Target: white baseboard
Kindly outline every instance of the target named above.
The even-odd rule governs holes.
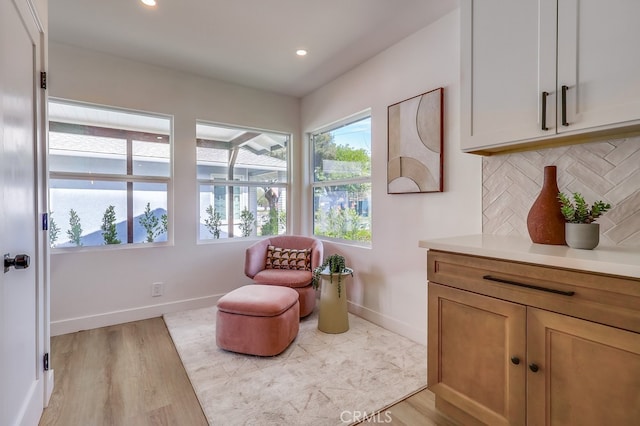
[[[141,307],[61,320],[51,322],[51,336],[54,336],[129,322],[161,316],[168,313],[214,306],[223,294],[183,300]],[[350,312],[386,329],[408,338],[420,344],[426,345],[426,328],[417,328],[409,324],[384,315],[380,313],[349,301],[348,303]]]
[[[166,313],[202,308],[215,305],[219,299],[223,294],[208,296],[164,303],[123,310],[109,312],[93,315],[60,320],[51,322],[51,336],[54,336],[113,325],[156,317],[160,316]]]
[[[37,426],[42,413],[43,399],[43,384],[41,379],[32,382],[22,402],[22,406],[20,407],[16,417],[14,420],[16,425],[32,425]],[[12,411],[16,407],[11,407]]]
[[[54,369],[50,369],[44,373],[44,384],[45,388],[44,393],[45,391],[44,400],[44,408],[48,407],[50,399],[54,389]]]
[[[426,346],[426,321],[423,328],[417,328],[407,323],[402,322],[360,305],[353,303],[349,300],[348,305],[349,312],[365,319],[383,328],[408,338],[415,342]]]

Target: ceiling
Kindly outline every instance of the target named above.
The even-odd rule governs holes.
[[[49,33],[51,41],[77,46],[246,86],[298,97],[305,95],[436,20],[457,7],[458,0],[160,0],[155,8],[146,7],[138,0],[49,0]],[[301,48],[309,50],[308,56],[298,57],[294,52]]]

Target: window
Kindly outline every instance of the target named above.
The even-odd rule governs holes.
[[[51,247],[95,246],[167,241],[168,215],[167,210],[171,171],[171,118],[162,116],[52,99],[49,102],[49,143],[50,205],[49,234]]]
[[[289,160],[288,147],[290,135],[280,133],[197,122],[196,126],[197,144],[197,175],[199,190],[199,239],[201,240],[285,234],[287,222],[286,212],[288,188],[288,164]]]
[[[357,116],[311,134],[312,152],[314,222],[313,220],[314,235],[352,241],[367,244],[371,243],[371,118],[368,114]]]

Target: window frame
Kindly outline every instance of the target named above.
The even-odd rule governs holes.
[[[261,226],[257,223],[252,236],[245,237],[233,234],[234,224],[234,218],[233,201],[234,191],[227,191],[226,210],[227,223],[225,226],[232,236],[225,238],[202,238],[200,231],[202,223],[200,199],[202,186],[223,186],[229,188],[239,187],[248,189],[265,187],[266,182],[234,179],[234,169],[229,169],[226,174],[233,179],[209,178],[199,178],[196,171],[196,189],[198,196],[196,212],[196,224],[197,244],[203,244],[220,243],[236,241],[240,239],[260,239],[266,236],[257,236],[257,229]],[[216,122],[208,120],[198,119],[196,125],[210,126],[234,130],[240,130],[248,132],[267,133],[281,135],[286,137],[286,182],[273,182],[268,185],[272,187],[284,189],[286,195],[285,208],[286,213],[285,230],[283,234],[287,234],[290,228],[291,184],[291,160],[292,156],[291,149],[293,135],[287,132]],[[196,148],[205,147],[212,142],[196,136]],[[195,163],[197,170],[199,162],[197,152]]]
[[[69,247],[52,247],[52,251],[120,249],[158,245],[168,245],[173,244],[173,232],[172,219],[174,146],[173,139],[174,120],[172,115],[90,103],[53,97],[49,97],[48,102],[91,108],[162,119],[169,121],[169,133],[158,133],[112,127],[69,123],[49,119],[47,133],[63,133],[110,138],[117,138],[126,140],[126,173],[104,173],[53,171],[49,170],[48,180],[69,180],[86,181],[117,182],[126,183],[127,210],[126,214],[127,228],[126,240],[118,244],[112,244]],[[166,211],[168,224],[166,241],[155,242],[133,242],[135,217],[133,212],[134,198],[133,198],[135,183],[143,183],[160,184],[166,186]],[[134,142],[168,143],[169,149],[168,165],[169,169],[167,176],[152,175],[148,176],[134,174],[135,155],[133,149]],[[51,155],[49,146],[46,155]]]
[[[314,160],[315,154],[315,136],[324,133],[330,132],[355,123],[368,118],[372,123],[372,110],[369,108],[331,123],[317,128],[307,133],[307,139],[309,147],[309,173],[311,210],[311,234],[317,238],[329,241],[370,248],[373,240],[371,230],[369,227],[370,237],[368,241],[364,241],[333,237],[315,233],[316,225],[315,194],[316,189],[325,187],[334,186],[359,185],[366,184],[370,185],[368,213],[370,219],[371,213],[373,191],[372,166],[372,153],[369,154],[370,166],[370,171],[368,176],[364,177],[354,177],[338,179],[329,179],[320,181],[316,181]],[[371,139],[368,149],[372,149]]]

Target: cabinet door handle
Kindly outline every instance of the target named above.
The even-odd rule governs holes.
[[[520,362],[520,361],[519,357],[515,356],[513,356],[512,358],[511,356],[511,361],[514,365],[518,365]]]
[[[484,275],[483,279],[516,286],[537,290],[548,292],[561,295],[568,296],[572,296],[576,293],[573,291],[565,291],[527,284],[517,282],[494,277],[490,275]]]
[[[529,366],[529,368],[532,372],[536,373],[535,372],[539,371],[539,366],[537,364],[533,363],[532,362]]]
[[[542,92],[541,109],[541,129],[544,131],[548,131],[549,129],[546,124],[547,106],[547,97],[549,93],[545,91]]]
[[[565,126],[569,126],[569,124],[567,121],[567,103],[566,99],[567,91],[570,88],[564,84],[561,88],[561,100],[562,104],[561,108],[562,120],[562,125]]]

